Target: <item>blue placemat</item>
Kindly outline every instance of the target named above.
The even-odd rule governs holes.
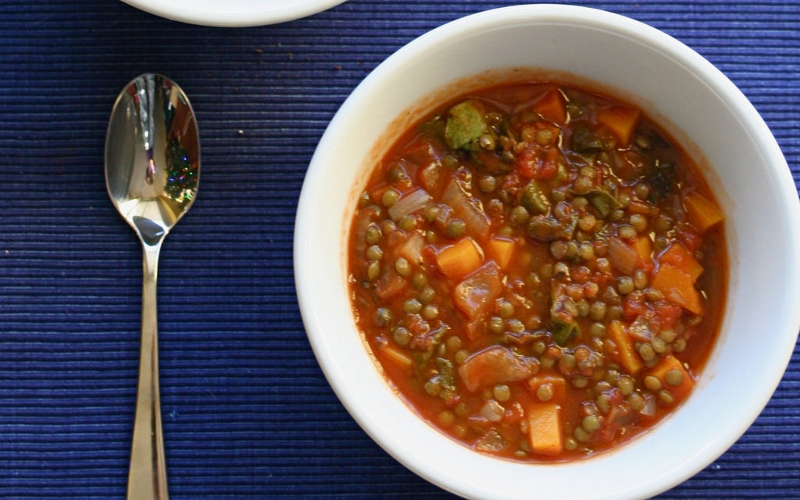
[[[281,25],[239,29],[204,28],[167,21],[136,10],[120,2],[84,0],[39,2],[6,0],[0,4],[0,498],[123,498],[125,490],[138,355],[141,260],[139,241],[110,205],[103,182],[103,147],[108,115],[117,92],[133,77],[148,70],[166,73],[187,91],[198,114],[203,148],[203,170],[199,200],[164,243],[159,276],[161,387],[171,494],[172,498],[377,497],[445,498],[449,495],[412,474],[373,443],[348,416],[321,374],[305,336],[296,301],[292,272],[293,215],[306,167],[327,123],[350,92],[381,61],[416,36],[457,17],[512,2],[452,0],[352,0],[321,14]],[[793,1],[670,2],[580,2],[635,18],[669,33],[710,59],[745,92],[773,130],[791,167],[796,187],[800,182],[800,4]],[[664,494],[662,498],[800,497],[800,350],[796,348],[784,380],[760,418],[731,450],[694,478]]]

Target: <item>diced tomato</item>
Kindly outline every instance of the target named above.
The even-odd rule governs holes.
[[[655,314],[654,320],[658,322],[658,326],[663,329],[672,327],[678,318],[680,318],[683,312],[681,306],[668,301],[658,301],[652,304]]]
[[[408,282],[401,277],[395,274],[396,275],[386,275],[379,279],[376,285],[376,293],[380,299],[385,300],[395,296],[404,291],[408,286]]]
[[[688,252],[692,254],[698,250],[702,244],[702,240],[701,236],[691,229],[683,228],[679,228],[676,232],[676,237],[683,245]]]
[[[523,181],[520,176],[517,172],[512,171],[503,178],[501,188],[507,191],[513,191],[522,187],[522,186],[529,181]]]
[[[504,413],[503,422],[506,425],[518,425],[524,416],[524,411],[520,403],[516,401],[506,408]]]
[[[550,179],[554,177],[557,172],[558,149],[551,147],[545,149],[535,146],[524,150],[518,154],[515,165],[516,169],[520,176],[529,179],[533,178],[538,179]]]
[[[420,136],[414,141],[406,147],[402,154],[402,157],[412,163],[418,165],[425,165],[436,161],[437,157],[435,149],[431,143],[430,139],[424,136]]]
[[[647,314],[649,310],[647,305],[643,302],[628,296],[623,302],[622,306],[623,308],[623,315],[626,319],[631,320],[641,315]]]

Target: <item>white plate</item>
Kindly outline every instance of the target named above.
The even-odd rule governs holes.
[[[129,5],[158,16],[177,21],[199,25],[225,27],[238,27],[274,24],[293,20],[308,16],[333,7],[344,2],[346,0],[121,0]]]

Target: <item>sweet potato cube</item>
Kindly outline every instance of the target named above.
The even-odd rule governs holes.
[[[489,256],[493,258],[502,269],[506,269],[513,257],[516,244],[513,240],[500,237],[496,237],[489,240],[487,247]]]
[[[610,131],[623,147],[629,145],[637,126],[640,114],[639,110],[622,106],[614,105],[596,111],[597,122],[607,127]]]
[[[691,276],[694,283],[702,273],[704,269],[702,265],[679,243],[675,242],[670,245],[659,257],[659,262],[663,264],[670,264]]]
[[[666,299],[682,307],[695,314],[702,314],[703,309],[700,295],[694,286],[694,281],[691,275],[672,265],[667,263],[662,263],[651,281],[651,286],[662,293]]]
[[[566,399],[566,379],[562,376],[558,374],[546,373],[542,373],[532,377],[525,382],[528,391],[534,399],[542,402],[561,403]],[[543,392],[551,397],[548,399],[542,400],[539,396],[539,390],[543,387],[549,387],[549,390]]]
[[[560,416],[560,406],[554,403],[543,403],[531,405],[528,409],[527,413],[530,445],[534,453],[542,455],[554,456],[562,453],[564,447],[563,440],[562,422]]]
[[[668,391],[676,400],[681,399],[693,388],[695,383],[693,378],[680,361],[672,355],[668,355],[661,360],[648,374],[657,377],[662,384],[662,388]]]
[[[566,105],[564,98],[560,92],[556,89],[552,89],[543,94],[545,95],[533,104],[533,110],[543,118],[558,124],[564,124],[567,118]]]
[[[441,272],[447,277],[453,279],[460,279],[472,272],[482,265],[484,257],[482,249],[471,237],[464,237],[453,245],[445,247],[436,256],[436,262]]]
[[[721,222],[724,218],[722,211],[712,202],[703,196],[695,192],[691,192],[684,197],[684,204],[686,211],[687,217],[692,225],[701,233]]]

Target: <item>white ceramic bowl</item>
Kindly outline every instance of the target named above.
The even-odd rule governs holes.
[[[411,470],[446,490],[472,498],[632,498],[653,496],[683,482],[719,457],[744,433],[766,405],[786,369],[800,328],[800,205],[785,159],[763,120],[739,90],[705,59],[668,35],[633,20],[597,10],[565,6],[535,5],[498,9],[463,18],[432,31],[405,46],[373,71],[344,103],[326,131],[311,162],[299,202],[295,234],[295,272],[299,304],[312,348],[330,384],[351,415],[380,446]],[[532,66],[591,81],[633,102],[667,123],[667,129],[690,151],[703,156],[711,170],[706,172],[726,213],[730,269],[728,300],[720,337],[692,395],[679,409],[649,432],[613,451],[588,460],[554,465],[521,464],[480,455],[452,441],[419,419],[396,395],[381,376],[354,324],[347,292],[346,247],[355,198],[366,181],[365,173],[399,130],[441,90],[458,81],[466,88],[472,84],[463,78],[490,69]]]
[[[234,27],[257,26],[281,23],[309,16],[340,4],[346,0],[123,0],[125,3],[160,17],[192,24],[222,27]]]

